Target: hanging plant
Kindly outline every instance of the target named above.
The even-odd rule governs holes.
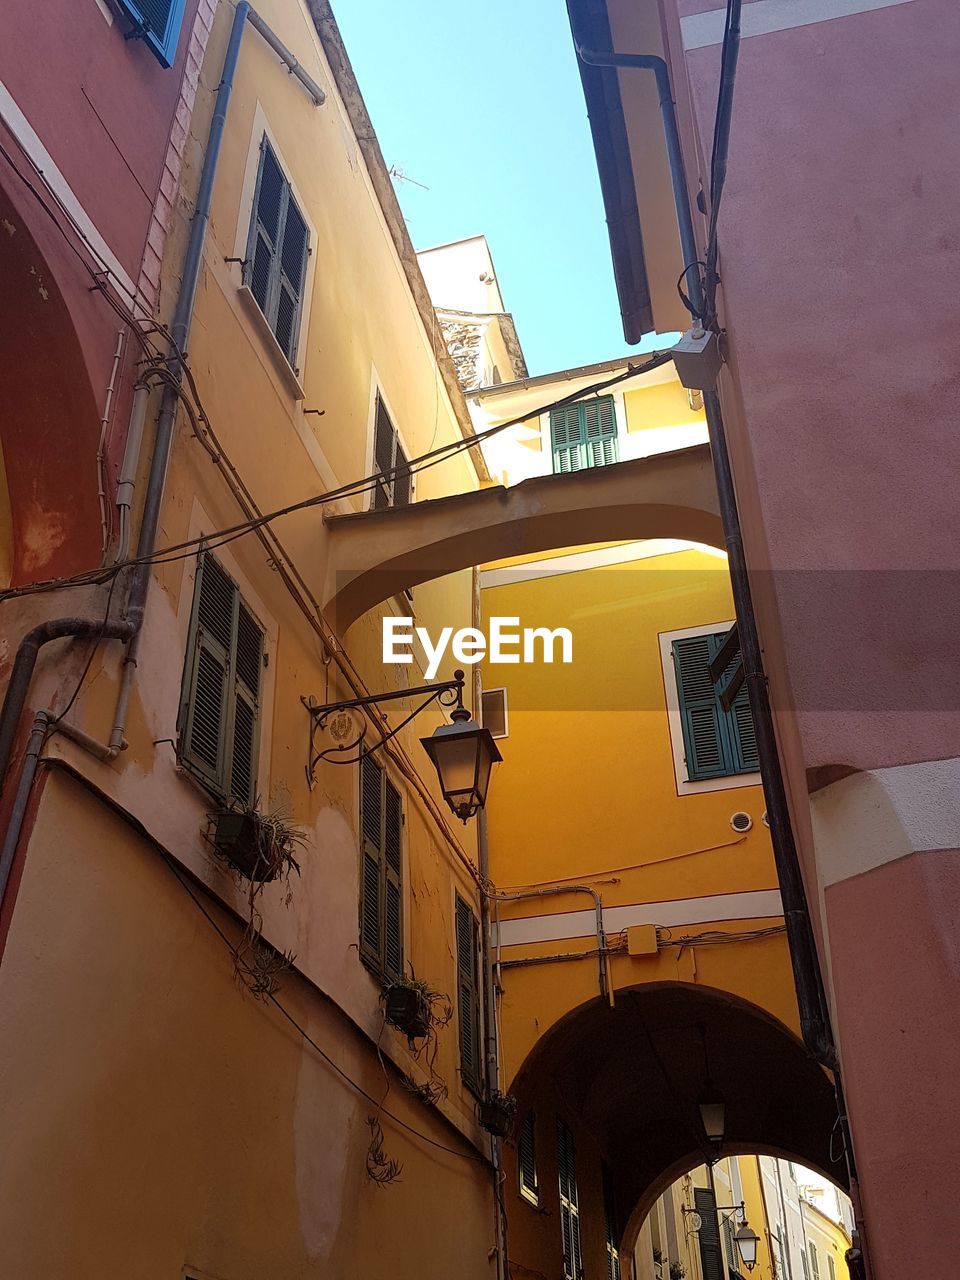
[[[483,1128],[494,1136],[505,1139],[511,1132],[517,1111],[518,1102],[514,1095],[494,1090],[480,1104],[480,1121]]]
[[[686,1270],[682,1263],[678,1261],[674,1261],[670,1263],[669,1272],[670,1280],[685,1280]]]
[[[295,854],[305,843],[305,833],[290,824],[285,814],[279,810],[263,814],[255,806],[247,808],[231,807],[218,810],[211,817],[213,828],[212,841],[215,853],[245,878],[255,884],[265,884],[295,872],[300,875],[300,867]]]
[[[405,1034],[410,1042],[429,1037],[433,1030],[448,1023],[452,1014],[452,1007],[448,997],[432,988],[424,981],[415,977],[402,976],[389,984],[381,994],[386,1021]]]

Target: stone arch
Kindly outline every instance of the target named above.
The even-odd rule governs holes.
[[[324,597],[325,612],[341,635],[361,615],[384,600],[420,583],[496,559],[600,542],[670,537],[722,548],[722,534],[709,446],[697,446],[570,475],[538,477],[509,488],[500,486],[389,510],[334,517],[326,521],[329,551]]]

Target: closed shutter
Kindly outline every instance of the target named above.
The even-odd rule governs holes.
[[[411,500],[412,480],[407,458],[400,443],[397,431],[379,394],[376,403],[374,437],[374,458],[375,470],[379,473],[374,491],[373,508],[378,509],[408,505]]]
[[[211,553],[203,553],[198,562],[190,633],[187,647],[179,722],[179,755],[182,763],[203,780],[220,798],[251,807],[255,801],[264,631],[241,599],[236,585]]]
[[[814,1243],[810,1241],[808,1246],[809,1250],[812,1278],[812,1280],[820,1280],[818,1253],[817,1249]]]
[[[618,1249],[620,1236],[616,1199],[612,1173],[606,1163],[602,1167],[602,1179],[607,1255],[607,1280],[621,1280],[621,1268]]]
[[[695,1208],[701,1219],[701,1225],[697,1234],[698,1240],[703,1280],[724,1280],[724,1270],[715,1199],[711,1190],[698,1188],[694,1190]]]
[[[175,60],[185,4],[185,0],[118,0],[120,6],[134,23],[141,37],[164,67],[170,67]]]
[[[360,947],[362,956],[387,980],[399,979],[403,972],[402,822],[402,803],[400,794],[380,767],[369,755],[362,758],[360,775],[361,795]]]
[[[828,1254],[827,1259],[829,1276],[829,1280],[836,1280],[836,1274],[834,1258]]]
[[[572,1135],[564,1122],[557,1120],[558,1171],[564,1280],[581,1280],[583,1272],[580,1232],[575,1150]]]
[[[479,943],[477,920],[470,906],[457,894],[455,904],[455,923],[458,981],[459,1046],[460,1050],[461,1072],[465,1083],[475,1091],[479,1091],[481,1080],[481,1062],[482,1058],[478,951]]]
[[[518,1140],[518,1167],[520,1191],[524,1197],[536,1204],[539,1198],[536,1163],[535,1115],[531,1110],[525,1116],[520,1129]]]
[[[551,410],[550,417],[554,473],[574,472],[584,468],[609,465],[619,461],[615,407],[613,397],[605,396]]]
[[[291,192],[291,188],[268,141],[265,136],[261,143],[261,155],[246,259],[245,280],[265,317],[289,364],[295,367],[300,325],[300,317],[309,247],[308,228]]]
[[[618,447],[614,404],[613,397],[602,397],[597,399],[586,401],[581,407],[583,412],[586,465],[592,467],[610,465],[618,461]]]
[[[726,671],[714,685],[708,665],[719,650],[726,632],[678,638],[672,645],[688,776],[692,781],[756,771],[759,767],[758,747],[746,687],[741,688],[730,711],[723,711],[718,695],[726,682]]]
[[[553,410],[550,415],[553,457],[553,469],[555,473],[568,473],[580,470],[582,466],[580,406],[574,404]]]

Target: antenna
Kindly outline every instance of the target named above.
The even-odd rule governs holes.
[[[388,169],[388,174],[392,179],[409,183],[418,187],[424,190],[430,190],[430,188],[422,183],[409,177],[403,169],[397,165],[393,165]]]

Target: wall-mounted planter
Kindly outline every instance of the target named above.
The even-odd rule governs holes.
[[[247,810],[220,810],[214,816],[213,842],[217,853],[242,875],[255,883],[267,883],[277,878],[282,872],[287,861],[283,846],[275,839],[275,833],[256,812]]]
[[[517,1099],[512,1095],[495,1092],[492,1096],[480,1102],[480,1123],[485,1130],[496,1137],[505,1138],[510,1136],[517,1110]]]
[[[386,990],[384,994],[385,1015],[388,1022],[401,1031],[411,1040],[424,1037],[428,1034],[430,1026],[430,1003],[427,995],[416,986],[403,983],[392,983]]]

